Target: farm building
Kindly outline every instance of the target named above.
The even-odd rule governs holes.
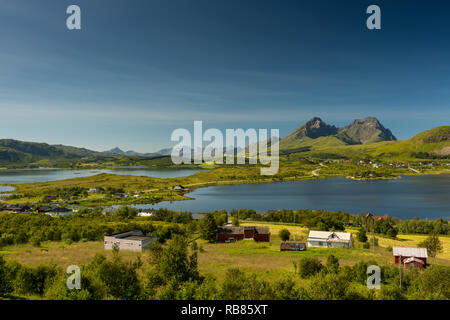
[[[308,237],[307,241],[308,247],[340,247],[351,248],[351,242],[352,238],[351,233],[340,232],[322,231],[315,231],[311,230]]]
[[[137,214],[137,216],[142,217],[149,217],[153,215],[153,209],[144,209],[140,210]]]
[[[6,208],[7,211],[17,213],[23,213],[28,212],[32,209],[29,206],[25,205],[18,204],[14,204],[12,205],[8,205]]]
[[[374,220],[383,221],[387,221],[389,220],[389,216],[386,215],[382,216],[375,216],[370,213],[366,213],[364,217],[366,218],[370,218]]]
[[[68,216],[72,215],[73,210],[71,209],[59,207],[55,207],[57,208],[53,208],[49,211],[45,212],[45,214],[53,217],[62,216]]]
[[[106,250],[110,250],[116,247],[121,250],[141,251],[147,249],[148,249],[148,244],[152,242],[157,239],[154,237],[144,236],[141,231],[128,231],[105,236],[104,239],[104,247]]]
[[[225,242],[228,240],[236,240],[253,239],[258,242],[270,242],[270,227],[255,227],[251,226],[239,227],[226,226],[224,227],[219,227],[217,232],[216,238],[218,242]]]
[[[427,257],[428,257],[426,248],[408,247],[393,247],[394,263],[397,264],[402,264],[406,267],[416,267],[422,270],[426,266],[427,262]]]
[[[38,213],[45,213],[50,211],[53,210],[53,207],[49,206],[41,206],[36,209]]]
[[[90,189],[89,190],[90,193],[94,193],[95,194],[100,193],[100,189],[98,187],[94,187]]]
[[[280,251],[305,251],[306,249],[306,243],[282,242],[280,246]]]

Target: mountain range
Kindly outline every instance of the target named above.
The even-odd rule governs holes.
[[[142,153],[136,152],[132,150],[126,151],[121,150],[118,146],[109,150],[103,152],[106,153],[118,155],[132,156],[147,157],[157,156],[164,155],[169,155],[170,153],[171,148],[163,149],[155,153]]]
[[[392,159],[423,159],[450,156],[450,126],[437,127],[421,133],[405,141],[397,141],[396,137],[375,118],[371,117],[355,120],[348,125],[340,128],[326,123],[318,117],[314,117],[280,140],[280,154],[302,153],[303,156],[309,156],[321,158],[351,158],[366,157]],[[99,152],[82,148],[60,145],[51,145],[44,143],[26,142],[10,139],[0,139],[0,167],[15,167],[42,166],[69,167],[80,164],[125,163],[133,159],[146,158],[151,161],[170,155],[171,148],[163,149],[155,153],[140,153],[132,151],[124,151],[117,147],[104,152]]]
[[[364,119],[359,119],[355,120],[349,125],[339,128],[333,125],[326,124],[321,118],[314,117],[296,129],[291,134],[280,140],[280,149],[288,149],[302,147],[309,145],[324,145],[328,146],[337,145],[346,145],[367,144],[385,141],[395,141],[397,140],[390,130],[386,128],[374,117],[368,117]]]

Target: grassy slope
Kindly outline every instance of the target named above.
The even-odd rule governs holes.
[[[351,249],[335,248],[331,249],[321,248],[310,248],[303,252],[279,252],[279,246],[281,241],[278,236],[279,230],[283,228],[289,229],[291,233],[296,235],[297,241],[306,241],[308,230],[302,227],[278,224],[247,222],[241,225],[263,225],[270,226],[271,232],[271,243],[258,243],[246,240],[228,244],[221,243],[215,244],[210,244],[200,241],[202,249],[198,256],[200,272],[214,275],[220,282],[223,278],[227,269],[234,267],[238,267],[245,271],[263,274],[266,280],[274,280],[288,274],[292,275],[294,271],[293,262],[304,256],[317,256],[323,263],[331,253],[339,258],[341,265],[352,265],[360,261],[367,261],[374,260],[381,264],[392,264],[392,253],[385,248],[391,246],[415,246],[427,236],[419,235],[400,235],[398,240],[387,239],[378,237],[380,246],[374,251],[370,249],[362,249],[360,244],[356,242],[356,247]],[[10,246],[3,249],[0,253],[4,255],[5,259],[13,259],[25,264],[34,266],[47,262],[53,262],[64,268],[72,264],[82,265],[88,263],[96,253],[103,253],[110,257],[112,252],[103,250],[103,242],[82,242],[69,245],[61,242],[43,243],[43,248],[37,248],[28,244]],[[430,258],[428,262],[446,265],[450,265],[450,236],[439,236],[444,245],[444,252],[438,255],[435,262]],[[126,259],[135,259],[139,253],[124,251],[120,254]],[[143,252],[142,257],[144,264],[148,267],[150,252]],[[349,232],[356,233],[356,229]]]
[[[431,155],[439,155],[444,156],[450,154],[450,126],[445,126],[441,127],[437,127],[421,133],[410,139],[405,141],[391,141],[381,142],[359,145],[348,145],[335,137],[323,137],[315,139],[305,138],[285,144],[281,142],[280,149],[285,150],[304,147],[311,147],[303,155],[318,158],[334,158],[339,157],[351,159],[362,158],[367,156],[371,158],[378,158],[385,161],[420,161],[420,157],[419,153],[427,153]]]
[[[322,148],[333,147],[346,145],[346,143],[334,136],[328,136],[324,137],[321,137],[314,139],[308,137],[304,137],[299,140],[281,140],[280,145],[280,149],[284,150],[288,149],[303,148],[303,147]]]

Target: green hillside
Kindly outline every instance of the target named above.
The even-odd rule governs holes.
[[[392,144],[380,146],[373,151],[368,153],[372,156],[399,159],[418,159],[441,158],[445,158],[450,157],[450,126],[444,126],[440,127],[437,127],[421,133],[408,140],[399,142]]]
[[[280,150],[292,149],[303,148],[307,147],[316,148],[327,148],[348,145],[343,141],[335,136],[323,136],[325,137],[314,138],[304,137],[298,140],[286,141],[281,140],[280,145]]]
[[[100,163],[117,160],[117,157],[112,155],[89,150],[84,148],[78,148],[69,146],[57,145],[51,145],[44,143],[27,142],[9,139],[0,139],[0,166],[13,168],[30,167],[47,167],[51,166],[60,167],[70,167],[78,164],[89,163]]]

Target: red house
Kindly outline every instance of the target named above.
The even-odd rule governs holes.
[[[407,247],[393,247],[394,263],[397,264],[403,264],[405,268],[410,267],[416,267],[422,270],[427,264],[427,248]]]
[[[29,206],[25,205],[17,204],[13,204],[15,205],[11,205],[7,206],[6,210],[10,212],[19,213],[28,212],[31,208]]]
[[[371,219],[381,221],[385,221],[389,220],[389,216],[386,215],[382,216],[375,216],[370,213],[368,213],[363,216],[366,218],[373,218]]]
[[[224,227],[219,227],[217,232],[216,239],[219,242],[224,242],[236,240],[250,239],[254,239],[255,241],[262,242],[270,242],[270,231],[269,227],[238,227],[226,226]]]

